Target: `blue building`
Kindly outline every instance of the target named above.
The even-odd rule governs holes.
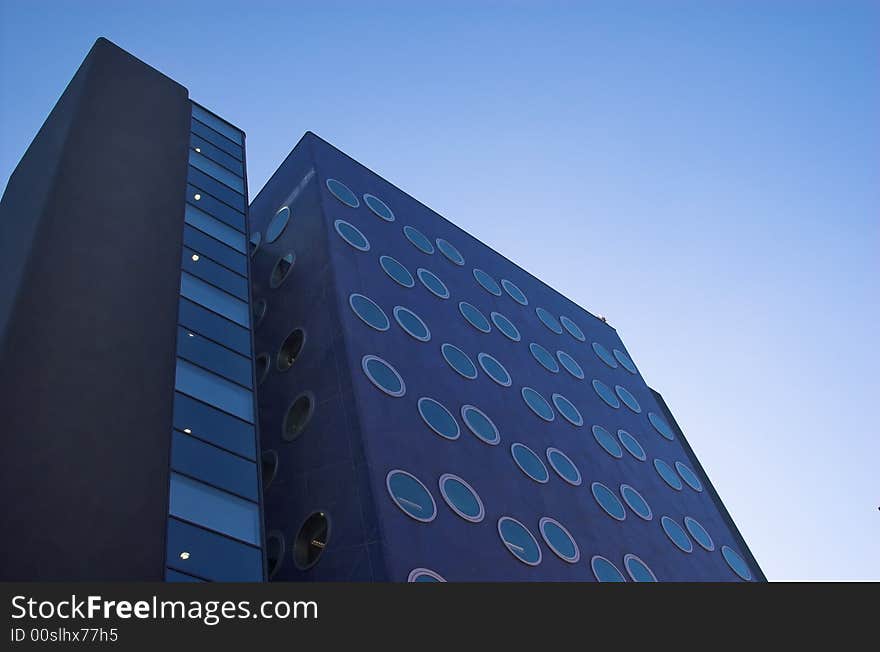
[[[710,581],[764,580],[759,568],[660,395],[647,385],[614,329],[312,133],[305,135],[250,205],[255,334],[269,579],[296,581],[576,581],[611,580]]]
[[[0,408],[3,496],[11,497],[3,511],[0,580],[261,580],[265,577],[250,298],[244,132],[188,98],[188,90],[104,39],[98,39],[8,181],[0,206]]]

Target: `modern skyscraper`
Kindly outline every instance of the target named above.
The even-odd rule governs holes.
[[[323,140],[308,132],[250,205],[251,229],[259,243],[252,264],[269,578],[279,580],[468,581],[483,580],[759,580],[762,573],[662,399],[645,381],[614,329]]]
[[[8,182],[0,207],[0,411],[4,496],[1,579],[390,581],[565,580],[761,580],[763,575],[660,395],[650,388],[612,328],[321,139],[307,132],[248,208],[244,132],[188,98],[188,90],[101,38],[90,52]]]
[[[9,179],[0,207],[0,418],[2,433],[3,538],[0,576],[7,580],[263,580],[262,519],[253,379],[244,133],[189,99],[187,89],[105,40],[99,38]]]

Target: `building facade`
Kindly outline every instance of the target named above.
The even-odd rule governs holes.
[[[3,538],[1,562],[3,580],[263,580],[264,560],[252,344],[244,132],[189,99],[187,89],[103,39],[98,39],[10,178],[0,203],[0,413],[4,495],[12,497],[3,511]]]
[[[317,136],[307,133],[250,205],[251,230],[260,241],[252,261],[260,427],[263,451],[268,573],[271,580],[435,581],[760,580],[764,577],[660,395],[647,385],[613,326],[586,311]]]

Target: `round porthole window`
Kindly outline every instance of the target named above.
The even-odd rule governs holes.
[[[584,342],[586,338],[581,328],[572,320],[566,316],[563,315],[558,319],[567,332],[578,341]]]
[[[328,543],[330,531],[330,524],[324,512],[315,512],[307,518],[298,532],[293,545],[293,557],[295,565],[301,570],[308,570],[317,564]]]
[[[681,550],[686,553],[693,552],[693,544],[684,529],[678,523],[668,516],[661,517],[661,524],[664,531],[671,541]]]
[[[425,485],[413,475],[405,471],[397,469],[389,472],[386,477],[386,487],[393,502],[407,515],[420,522],[429,522],[435,519],[437,513],[436,504],[433,497]]]
[[[620,408],[620,403],[617,397],[611,389],[604,383],[598,379],[594,379],[592,382],[593,387],[599,397],[608,405],[613,408]]]
[[[412,337],[421,342],[427,342],[432,338],[428,327],[420,317],[414,312],[402,306],[396,306],[393,311],[395,319],[403,330]]]
[[[270,449],[266,449],[261,454],[261,473],[262,487],[263,491],[267,490],[277,475],[279,464],[279,458],[277,452]]]
[[[339,201],[352,208],[357,208],[359,205],[359,201],[356,195],[344,184],[336,179],[328,178],[326,181],[326,185],[329,190]]]
[[[265,380],[268,374],[271,364],[271,360],[269,354],[265,353],[262,353],[255,357],[255,374],[257,381],[257,385],[261,385]]]
[[[279,259],[274,266],[270,275],[269,285],[272,289],[279,287],[291,272],[295,261],[295,256],[293,253],[289,253]]]
[[[486,272],[478,268],[474,268],[473,275],[479,284],[488,292],[496,296],[501,296],[502,292],[500,287],[496,281]]]
[[[452,413],[439,402],[429,397],[421,397],[418,402],[418,409],[421,416],[430,429],[438,435],[446,439],[454,440],[460,437],[460,428]]]
[[[492,420],[481,410],[471,405],[464,405],[461,409],[461,415],[464,422],[470,431],[480,440],[490,445],[496,445],[501,441],[499,430]]]
[[[365,355],[362,359],[362,369],[369,380],[379,389],[390,396],[395,397],[400,397],[404,395],[406,390],[404,381],[395,368],[388,362],[374,355]]]
[[[592,493],[596,501],[605,512],[614,519],[621,521],[625,520],[626,516],[626,512],[622,504],[612,490],[603,484],[598,482],[593,482],[591,486]]]
[[[728,546],[724,545],[721,548],[722,555],[730,568],[742,579],[749,582],[752,578],[752,574],[747,564],[738,553]]]
[[[596,355],[608,366],[613,369],[618,368],[619,364],[613,356],[604,346],[597,342],[593,342],[592,347]]]
[[[488,320],[482,312],[471,304],[463,301],[459,303],[459,309],[464,318],[476,329],[484,333],[488,333],[492,330]]]
[[[564,368],[575,378],[581,380],[585,378],[584,372],[578,363],[566,352],[559,350],[557,353],[557,358]]]
[[[434,247],[429,239],[424,234],[414,227],[408,225],[403,227],[403,231],[406,238],[418,249],[424,253],[429,255],[434,253]]]
[[[478,362],[486,374],[494,381],[498,384],[504,387],[509,387],[512,383],[511,377],[504,366],[496,359],[492,356],[486,353],[478,353]]]
[[[566,482],[574,486],[579,486],[582,482],[581,473],[569,457],[559,449],[551,448],[547,448],[546,455],[551,466],[558,475]]]
[[[267,310],[267,301],[264,299],[260,299],[254,302],[252,311],[253,315],[254,328],[259,326],[266,314]]]
[[[476,378],[478,373],[475,365],[468,355],[458,348],[450,344],[446,343],[441,346],[441,352],[444,358],[451,368],[463,377],[472,380]]]
[[[511,454],[515,462],[522,472],[535,481],[542,484],[548,482],[549,478],[549,472],[543,462],[537,454],[525,445],[521,443],[515,443],[511,445]]]
[[[598,582],[624,582],[626,581],[623,575],[612,562],[605,558],[597,555],[592,558],[591,563],[591,569]]]
[[[520,341],[521,336],[518,330],[508,318],[502,314],[497,312],[491,312],[490,316],[492,321],[495,325],[506,337],[515,342]]]
[[[550,330],[557,334],[562,334],[563,330],[557,319],[548,311],[541,307],[536,308],[536,313],[541,322]]]
[[[553,403],[561,415],[571,424],[579,427],[583,425],[583,417],[577,409],[567,398],[560,394],[554,393],[552,396]]]
[[[552,422],[555,418],[555,413],[550,405],[543,396],[531,387],[522,387],[521,394],[528,407],[538,416],[542,419],[548,422]]]
[[[672,468],[663,459],[655,458],[653,463],[656,470],[665,483],[676,491],[680,491],[683,487],[681,480]]]
[[[379,331],[387,331],[390,326],[390,322],[387,316],[384,312],[377,304],[367,297],[360,294],[354,293],[349,296],[349,302],[350,306],[356,315],[367,325]]]
[[[694,490],[698,492],[703,492],[703,486],[695,472],[689,467],[679,461],[675,461],[675,468],[682,479]]]
[[[282,440],[289,442],[296,440],[304,431],[312,417],[314,410],[314,402],[312,394],[307,392],[296,397],[287,410],[282,426]]]
[[[285,371],[291,367],[298,358],[303,349],[306,337],[305,332],[300,328],[295,328],[284,340],[277,356],[276,364],[278,371]]]
[[[458,266],[463,266],[465,262],[464,258],[460,252],[450,243],[444,239],[437,237],[436,242],[437,247],[446,258]]]
[[[637,460],[644,462],[646,459],[646,454],[644,449],[636,438],[628,432],[622,429],[618,431],[618,438],[625,449]]]
[[[417,271],[418,278],[427,289],[436,296],[442,299],[448,299],[450,296],[449,290],[441,280],[434,274],[428,270],[420,267]]]
[[[337,232],[344,241],[354,248],[360,251],[367,251],[371,248],[369,242],[362,232],[350,223],[343,220],[336,220],[334,224]]]
[[[576,563],[580,558],[580,554],[579,549],[573,537],[567,529],[560,523],[554,519],[547,517],[542,517],[539,522],[539,530],[547,546],[561,559],[569,563]]]
[[[624,565],[632,580],[636,582],[656,582],[658,581],[655,575],[643,560],[635,555],[631,554],[627,554],[624,558]]]
[[[388,222],[392,222],[395,220],[395,216],[389,207],[379,198],[371,194],[364,194],[363,196],[364,202],[373,213],[382,219]]]
[[[641,413],[642,409],[636,398],[625,388],[620,385],[615,385],[615,391],[620,400],[635,413]]]
[[[665,438],[671,441],[675,439],[674,433],[668,423],[660,416],[653,412],[649,412],[647,416],[649,421],[658,433]]]
[[[620,484],[620,493],[626,503],[635,514],[644,520],[649,521],[653,519],[652,511],[646,500],[639,492],[629,485],[625,484]]]
[[[379,258],[380,265],[389,277],[402,286],[408,288],[412,288],[415,283],[414,278],[404,265],[395,259],[386,255],[384,255]]]
[[[624,368],[632,374],[636,374],[637,370],[633,362],[628,355],[624,352],[618,349],[614,349],[613,353],[615,357]]]
[[[537,566],[540,562],[542,557],[540,548],[535,538],[528,529],[520,522],[510,517],[504,516],[498,520],[497,527],[501,540],[510,552],[523,563],[532,566]]]
[[[552,373],[559,373],[559,366],[556,360],[549,351],[539,344],[533,342],[529,346],[530,351],[535,359],[540,364],[546,369]]]
[[[278,239],[288,224],[291,214],[289,208],[285,206],[280,209],[272,218],[266,228],[266,242],[271,243]]]
[[[506,279],[502,279],[501,284],[508,295],[518,303],[524,306],[528,304],[527,298],[520,288],[512,282]]]
[[[448,505],[458,516],[467,521],[474,523],[481,522],[485,515],[485,509],[479,496],[470,484],[458,476],[447,473],[441,476],[439,480],[439,486],[441,494]]]
[[[684,519],[684,525],[688,532],[699,545],[707,551],[714,551],[715,545],[713,540],[706,529],[695,519],[687,515]]]
[[[593,435],[598,444],[610,455],[615,458],[620,459],[623,455],[621,446],[615,438],[610,433],[607,429],[599,425],[594,425],[592,428]]]
[[[272,531],[267,534],[266,539],[266,552],[268,571],[267,571],[269,579],[273,578],[278,572],[282,566],[286,544],[285,539],[282,533],[277,531]]]
[[[411,571],[406,582],[413,583],[423,583],[446,582],[446,580],[440,575],[434,571],[426,568],[416,568]]]
[[[253,258],[259,249],[262,241],[262,234],[258,231],[252,234],[249,240],[248,248],[250,257]]]

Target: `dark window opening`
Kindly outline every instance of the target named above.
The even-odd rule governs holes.
[[[268,571],[268,578],[270,579],[275,576],[280,569],[282,565],[286,546],[285,539],[282,533],[275,531],[271,531],[267,536],[266,552]]]
[[[289,408],[285,417],[283,426],[282,437],[285,441],[292,441],[296,439],[300,436],[310,420],[314,409],[314,403],[310,394],[306,393],[301,395],[295,399]]]
[[[298,328],[292,331],[283,342],[279,351],[277,359],[277,366],[279,371],[285,371],[292,366],[300,354],[304,345],[305,338],[305,334],[302,329]]]
[[[286,278],[289,274],[293,266],[295,259],[294,255],[292,253],[288,253],[277,261],[270,275],[270,286],[273,288],[277,288]]]
[[[329,536],[329,522],[324,512],[316,512],[306,519],[299,531],[293,545],[293,556],[295,565],[302,570],[306,570],[314,566],[319,560],[326,547]]]
[[[277,474],[279,463],[279,459],[276,451],[270,449],[262,452],[261,459],[261,469],[263,489],[264,491],[268,489]]]

